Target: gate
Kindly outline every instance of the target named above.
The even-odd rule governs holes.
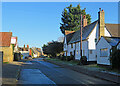
[[[0,63],[3,63],[3,53],[4,52],[0,51]]]

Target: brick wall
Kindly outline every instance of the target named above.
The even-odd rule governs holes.
[[[13,49],[11,44],[10,47],[0,47],[0,51],[3,51],[3,62],[13,62]]]

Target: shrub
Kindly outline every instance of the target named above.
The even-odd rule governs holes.
[[[62,60],[66,60],[66,56],[61,56],[60,59]]]
[[[74,60],[74,56],[72,55],[70,56],[66,56],[66,60],[69,61]]]
[[[87,57],[86,56],[82,56],[80,60],[80,63],[84,65],[87,64]]]
[[[115,68],[120,69],[120,50],[116,50],[112,53],[112,57],[110,59],[111,65],[112,63],[112,68]]]

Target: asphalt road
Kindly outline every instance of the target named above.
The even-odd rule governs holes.
[[[56,85],[69,85],[67,86],[73,85],[71,86],[80,85],[90,86],[93,85],[91,86],[100,85],[109,85],[116,84],[108,81],[103,80],[93,77],[80,73],[77,72],[66,68],[63,68],[59,66],[46,62],[41,59],[36,59],[32,61],[27,61],[26,64],[25,64],[21,66],[21,70],[19,80],[19,82],[17,83],[22,84],[45,84],[49,85],[50,84],[55,86]]]

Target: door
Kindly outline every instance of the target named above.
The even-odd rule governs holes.
[[[0,62],[3,62],[3,51],[0,51]]]

